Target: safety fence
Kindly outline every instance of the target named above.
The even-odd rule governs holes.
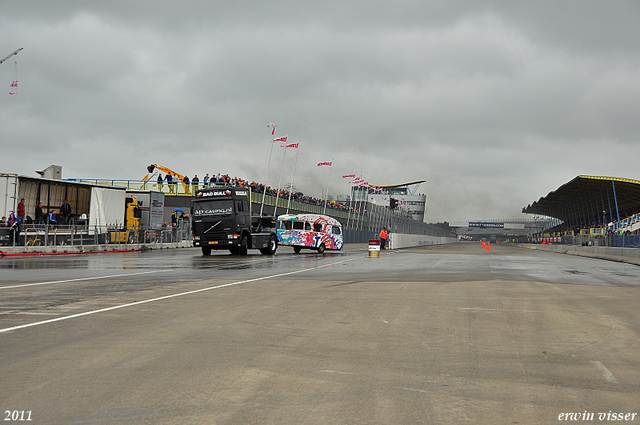
[[[66,246],[70,247],[97,246],[103,246],[107,248],[113,248],[117,246],[151,244],[161,244],[191,241],[191,228],[188,220],[180,220],[177,225],[155,229],[144,229],[140,227],[124,228],[116,223],[100,226],[78,225],[61,225],[55,226],[34,224],[11,228],[0,228],[0,246],[21,247],[36,250],[40,247],[55,247]]]
[[[559,244],[568,245],[591,246],[609,247],[632,248],[640,248],[640,235],[616,234],[608,234],[604,235],[585,235],[563,236],[550,236],[534,237],[528,238],[527,242],[535,244]]]
[[[379,239],[379,232],[370,230],[367,231],[363,230],[354,230],[346,229],[343,236],[345,243],[366,243],[372,239]]]
[[[345,243],[365,243],[372,239],[379,239],[380,232],[383,228],[387,229],[388,234],[418,235],[435,237],[440,238],[448,238],[452,236],[447,230],[430,224],[415,221],[408,216],[398,213],[384,206],[369,203],[365,203],[366,213],[355,217],[352,215],[350,220],[342,220]],[[332,215],[329,211],[327,215]]]

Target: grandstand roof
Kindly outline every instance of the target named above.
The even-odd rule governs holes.
[[[389,185],[379,185],[380,188],[392,188],[410,186],[415,184],[419,184],[427,181],[423,180],[421,181],[415,181],[406,183]]]
[[[622,211],[640,211],[640,181],[636,180],[614,177],[592,176],[580,175],[562,186],[524,208],[521,212],[529,214],[536,214],[560,218],[565,220],[571,216],[583,215],[591,218],[600,216],[602,212],[606,211],[608,217],[615,217],[618,211],[622,217]]]

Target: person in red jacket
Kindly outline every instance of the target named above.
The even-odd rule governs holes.
[[[380,233],[381,249],[385,249],[388,239],[388,234],[385,226]]]
[[[25,205],[25,200],[26,199],[22,198],[17,206],[17,215],[21,222],[24,223],[25,221],[26,210]]]

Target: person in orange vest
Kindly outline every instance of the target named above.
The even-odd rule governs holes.
[[[380,248],[384,250],[388,240],[388,234],[385,226],[380,233],[381,246]]]

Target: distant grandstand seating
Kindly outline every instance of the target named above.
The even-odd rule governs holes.
[[[523,213],[540,215],[557,219],[553,227],[536,235],[532,235],[532,240],[536,241],[561,234],[561,243],[588,244],[628,247],[638,247],[640,232],[640,181],[624,178],[580,175],[524,208]]]
[[[614,223],[607,228],[608,231],[619,232],[627,232],[632,233],[636,231],[640,230],[640,212],[618,222]]]

